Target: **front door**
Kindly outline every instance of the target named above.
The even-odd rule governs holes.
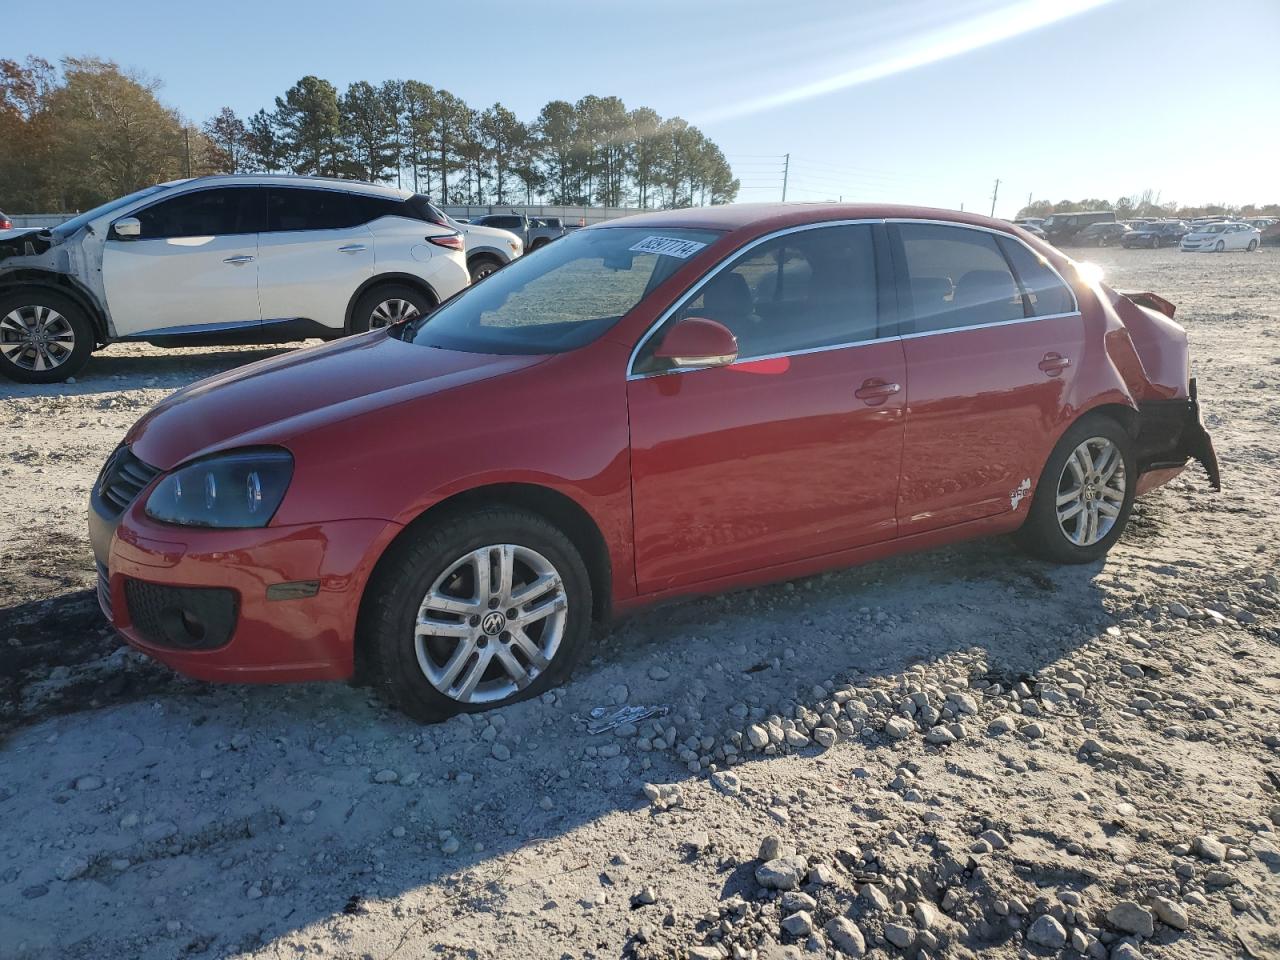
[[[1021,509],[1025,511],[1051,446],[1049,441],[1063,422],[1070,387],[1083,356],[1084,326],[1072,292],[1042,258],[1016,240],[992,232],[953,225],[890,223],[904,317],[908,394],[898,521],[903,536]]]
[[[117,335],[123,337],[159,332],[181,333],[183,329],[255,326],[261,319],[258,297],[258,211],[256,203],[262,196],[257,188],[245,186],[196,190],[174,196],[131,214],[142,225],[138,237],[118,237],[111,228],[104,246],[102,271],[109,312]]]
[[[374,236],[366,224],[366,209],[343,190],[274,186],[268,190],[267,228],[260,238],[260,292],[264,321],[305,318],[337,331],[344,329],[350,297],[374,274],[375,258]]]
[[[873,226],[857,224],[793,231],[754,246],[709,278],[667,323],[695,315],[716,320],[731,328],[739,340],[739,360],[731,366],[682,372],[662,370],[648,348],[660,342],[661,331],[642,347],[628,385],[637,579],[641,593],[659,591],[892,538],[896,532],[895,510],[906,381],[902,344],[879,322]]]

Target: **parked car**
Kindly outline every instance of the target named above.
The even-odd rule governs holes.
[[[12,220],[2,211],[0,211],[0,230],[9,230],[13,228]]]
[[[1059,214],[1054,214],[1046,218],[1042,225],[1047,241],[1059,246],[1071,243],[1077,234],[1085,227],[1095,223],[1109,223],[1117,221],[1113,211],[1093,211]]]
[[[1082,246],[1094,246],[1099,247],[1112,246],[1123,242],[1124,238],[1132,231],[1130,227],[1121,223],[1113,222],[1111,223],[1097,223],[1088,225],[1075,234],[1071,242],[1075,245]]]
[[[23,382],[56,382],[78,373],[96,348],[115,341],[138,340],[164,346],[285,342],[314,337],[330,339],[426,313],[470,283],[460,233],[442,221],[424,196],[351,181],[275,176],[213,176],[156,185],[105,204],[51,229],[11,230],[0,236],[0,373]]]
[[[1189,230],[1189,226],[1181,221],[1154,221],[1133,230],[1121,237],[1121,243],[1125,248],[1142,247],[1156,249],[1162,246],[1175,246]]]
[[[1261,243],[1261,231],[1247,223],[1233,222],[1211,222],[1196,227],[1181,238],[1180,249],[1185,252],[1223,252],[1227,250],[1240,250],[1255,251]]]
[[[1039,239],[1045,239],[1045,233],[1041,225],[1044,220],[1037,218],[1026,218],[1018,220],[1012,221],[1014,225],[1019,227]]]
[[[473,221],[457,219],[442,213],[447,223],[464,236],[467,267],[472,282],[477,282],[524,254],[525,248],[522,240],[509,230],[483,225]]]
[[[474,223],[510,231],[522,240],[525,250],[531,252],[562,236],[567,232],[560,218],[547,218],[537,219],[513,212],[509,214],[493,214],[474,219]]]
[[[350,339],[269,359],[178,391],[132,427],[92,487],[89,523],[103,609],[129,643],[192,677],[263,681],[347,678],[357,668],[406,713],[427,721],[536,696],[560,680],[589,647],[593,622],[658,600],[746,587],[983,535],[1015,533],[1034,554],[1063,563],[1097,562],[1121,536],[1136,496],[1174,478],[1193,456],[1218,484],[1216,457],[1199,417],[1185,331],[1172,321],[1174,307],[1153,293],[1120,294],[1080,273],[1062,253],[986,216],[907,206],[746,204],[647,213],[578,230],[535,256],[523,257],[428,315]]]

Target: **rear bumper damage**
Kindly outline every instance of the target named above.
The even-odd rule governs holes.
[[[1182,399],[1141,402],[1139,408],[1142,418],[1136,445],[1136,456],[1140,473],[1179,469],[1191,458],[1202,464],[1214,491],[1221,490],[1220,471],[1212,440],[1203,424],[1197,397],[1196,380],[1192,378],[1189,385],[1189,396]]]

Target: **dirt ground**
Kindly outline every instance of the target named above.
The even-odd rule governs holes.
[[[1280,543],[1280,248],[1247,255],[1108,250],[1092,255],[1118,289],[1151,289],[1173,301],[1190,334],[1206,417],[1222,461],[1224,492],[1214,495],[1195,469],[1140,502],[1129,530],[1104,565],[1063,569],[1025,559],[1005,540],[971,544],[646,613],[618,625],[560,692],[502,711],[421,728],[348,684],[220,688],[181,679],[122,647],[100,621],[84,521],[88,491],[100,465],[134,419],[176,387],[273,351],[111,347],[74,384],[38,388],[0,383],[0,479],[6,492],[0,526],[0,957],[702,958],[811,956],[1192,958],[1280,956]],[[592,709],[630,704],[666,712],[600,735],[587,732]]]

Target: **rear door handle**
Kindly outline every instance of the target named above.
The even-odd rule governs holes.
[[[338,248],[338,252],[349,253],[354,253],[363,251],[366,249],[366,245],[362,244],[349,244]]]
[[[227,264],[237,265],[241,265],[252,262],[254,261],[255,257],[250,255],[241,255],[223,259],[223,262]]]
[[[1045,355],[1038,365],[1039,369],[1043,372],[1052,377],[1059,376],[1071,363],[1070,359],[1054,352],[1050,352]]]
[[[878,378],[869,378],[854,393],[855,397],[863,401],[867,406],[874,406],[882,404],[891,396],[899,392],[901,388],[899,384],[882,380]]]

